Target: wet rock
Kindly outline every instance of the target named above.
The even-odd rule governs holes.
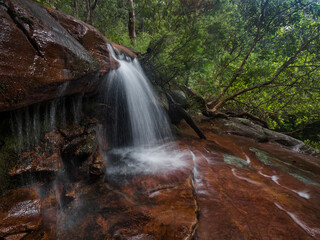
[[[61,148],[65,141],[64,137],[61,134],[58,130],[52,130],[52,131],[45,134],[44,139],[44,148],[50,152],[50,148],[52,148],[56,150],[60,148]]]
[[[22,153],[17,165],[14,166],[9,172],[10,175],[13,176],[25,173],[29,173],[52,172],[58,172],[63,165],[62,158],[61,159],[60,149],[64,142],[65,141],[61,134],[56,130],[50,132],[45,134],[44,141],[31,152],[26,152]]]
[[[58,130],[63,137],[67,139],[73,139],[78,137],[84,134],[86,130],[84,126],[78,124],[74,124],[67,128],[62,128],[58,129]]]
[[[92,156],[91,159],[89,167],[89,170],[90,174],[97,176],[103,175],[105,173],[106,167],[105,158],[104,160],[103,152],[98,148]]]
[[[62,149],[62,155],[65,160],[70,159],[70,161],[77,162],[79,163],[85,160],[91,156],[95,151],[97,147],[97,141],[95,137],[95,135],[82,135],[84,136],[79,136],[75,138],[69,142],[64,145]]]
[[[122,45],[112,42],[110,42],[116,53],[116,54],[120,55],[124,55],[129,57],[133,59],[137,57],[137,55],[132,51],[126,47]]]
[[[60,239],[165,239],[190,239],[194,236],[197,223],[197,219],[196,215],[197,209],[190,178],[184,178],[177,182],[172,186],[167,187],[167,182],[153,176],[132,179],[129,184],[116,186],[107,184],[102,181],[98,181],[88,186],[84,185],[78,186],[76,190],[77,196],[60,215],[60,219],[57,226],[57,237]],[[147,181],[146,185],[140,184]]]
[[[100,75],[118,67],[118,63],[115,59],[111,58],[107,45],[108,40],[96,29],[92,26],[84,22],[74,18],[61,12],[54,10],[48,7],[46,7],[47,10],[69,33],[71,35],[80,42],[83,47],[99,62],[101,68],[100,71]]]
[[[202,130],[206,132],[207,140],[202,142],[195,137],[182,139],[189,147],[194,159],[195,189],[196,199],[200,209],[199,216],[199,225],[197,231],[197,239],[284,239],[320,239],[320,220],[318,214],[320,210],[318,203],[320,196],[319,184],[320,180],[320,169],[319,158],[298,152],[271,142],[262,143],[250,138],[236,135],[220,134],[213,129],[221,123],[217,119],[213,125],[206,123],[198,123]],[[224,124],[223,128],[226,134],[230,131]]]
[[[227,154],[224,154],[223,157],[224,157],[224,161],[228,164],[230,164],[240,168],[246,168],[250,166],[250,164],[244,160],[235,156]]]
[[[32,152],[28,152],[23,154],[21,160],[21,164],[19,164],[15,166],[10,170],[9,174],[12,176],[18,175],[24,173],[48,172],[58,172],[59,170],[62,166],[62,161],[61,157],[59,153],[55,153],[48,157],[46,155],[48,154],[44,153]]]
[[[28,188],[23,188],[19,189],[13,190],[2,196],[0,200],[0,237],[7,239],[20,239],[24,237],[28,232],[37,230],[40,226],[42,220],[41,211],[41,201],[39,197],[36,192],[32,189]]]
[[[268,141],[272,142],[277,143],[290,148],[296,151],[302,152],[315,155],[319,155],[320,153],[319,151],[313,148],[308,146],[303,142],[290,136],[273,131],[254,123],[247,119],[241,118],[230,118],[223,121],[224,125],[229,129],[230,133],[255,139],[259,142],[268,142]]]
[[[1,2],[0,15],[1,34],[0,41],[0,71],[1,75],[0,88],[0,111],[4,111],[11,110],[52,99],[58,96],[64,96],[73,94],[91,92],[96,90],[100,83],[99,72],[103,73],[116,68],[117,66],[116,62],[111,58],[106,46],[107,40],[94,28],[80,21],[51,9],[46,8],[35,2],[30,0],[6,0]],[[66,30],[64,27],[71,28]]]

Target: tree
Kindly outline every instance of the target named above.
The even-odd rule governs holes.
[[[260,10],[255,12],[260,14],[254,18],[255,33],[253,37],[252,43],[244,56],[240,65],[228,83],[214,100],[208,103],[208,107],[210,108],[210,112],[213,113],[226,102],[233,99],[239,95],[255,89],[267,86],[276,81],[280,74],[286,70],[296,59],[300,53],[308,48],[311,43],[319,39],[318,29],[310,35],[310,39],[305,40],[297,50],[293,53],[291,57],[281,65],[270,79],[260,82],[239,90],[220,100],[235,83],[245,68],[248,60],[254,49],[257,48],[257,44],[265,38],[269,38],[274,36],[274,32],[277,28],[279,30],[282,28],[292,28],[294,27],[288,24],[294,24],[294,22],[290,22],[290,18],[299,13],[301,13],[308,7],[312,5],[312,2],[300,3],[300,4],[293,1],[276,1],[262,0],[257,8]],[[255,4],[249,1],[250,5],[254,5]],[[285,18],[289,19],[287,22]],[[243,12],[247,14],[249,13]]]
[[[98,1],[80,0],[51,1],[57,9],[78,16],[82,19],[91,18],[90,22],[111,40],[136,49],[143,54],[142,63],[149,77],[159,89],[169,90],[173,88],[181,88],[195,100],[190,102],[208,116],[216,116],[221,111],[230,114],[244,114],[268,123],[269,127],[294,134],[298,134],[297,129],[303,130],[307,126],[314,126],[320,118],[320,42],[319,38],[320,18],[320,4],[313,0],[180,0],[134,0],[120,0]],[[95,13],[88,16],[88,9]]]
[[[129,10],[128,12],[129,14],[128,26],[129,36],[133,44],[134,46],[136,42],[136,38],[135,23],[135,16],[134,9],[133,0],[128,0]]]
[[[97,5],[98,0],[94,0],[92,3],[92,0],[86,0],[86,6],[87,12],[85,21],[90,24],[93,25],[94,11]]]

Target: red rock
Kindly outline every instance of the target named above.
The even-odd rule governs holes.
[[[23,234],[30,231],[37,230],[40,226],[42,220],[41,211],[41,201],[39,197],[35,191],[29,188],[23,188],[19,189],[13,190],[2,196],[0,200],[0,237],[4,237],[7,239],[19,239],[19,237],[23,237]]]
[[[106,39],[94,28],[80,21],[51,9],[42,6],[30,0],[5,0],[0,11],[0,23],[1,27],[0,48],[0,111],[5,111],[15,109],[59,97],[73,94],[91,92],[96,90],[100,83],[99,72],[101,68],[101,74],[117,67],[116,61],[111,59],[106,44]],[[60,21],[60,23],[46,11],[47,10]],[[66,30],[61,25],[72,28]]]
[[[62,166],[62,161],[61,157],[59,153],[53,153],[51,156],[47,157],[46,154],[47,153],[30,152],[26,152],[28,153],[24,153],[21,160],[21,164],[18,164],[11,169],[9,173],[12,176],[18,175],[24,173],[46,172],[58,172],[59,170]]]
[[[62,183],[64,187],[63,194],[58,194],[58,196],[65,196],[72,200],[67,202],[65,206],[62,203],[62,210],[55,208],[54,194],[50,194],[44,201],[44,226],[50,226],[58,239],[170,239],[191,239],[195,235],[195,231],[197,227],[197,213],[198,209],[193,189],[191,169],[189,167],[165,174],[128,177],[127,182],[123,183],[120,180],[113,183],[106,183],[104,179],[100,178],[93,183],[89,183],[82,181],[75,183]],[[54,220],[53,216],[58,216],[59,221]],[[56,185],[60,186],[59,181]]]
[[[197,239],[320,239],[320,220],[319,215],[320,187],[320,167],[315,157],[309,155],[296,152],[273,143],[257,143],[254,139],[238,136],[220,134],[229,130],[227,129],[217,131],[216,127],[220,126],[219,122],[214,122],[199,124],[201,130],[205,132],[207,137],[206,141],[198,140],[196,136],[184,140],[194,154],[197,172],[196,183],[197,200],[200,209],[199,216],[199,226],[197,232]],[[237,163],[237,159],[225,161],[226,153],[234,156],[249,164],[249,168]],[[188,129],[184,128],[186,134],[193,134]]]
[[[98,176],[102,175],[105,173],[106,165],[103,155],[102,151],[97,148],[95,152],[92,156],[90,160],[89,170],[90,174]]]
[[[6,237],[5,236],[5,240],[19,240],[26,236],[28,234],[26,233],[19,233],[21,234],[10,235]]]
[[[112,46],[117,54],[123,54],[132,58],[133,59],[137,57],[137,56],[134,52],[130,50],[126,47],[122,45],[112,42],[110,42]]]
[[[100,71],[100,75],[118,67],[118,63],[115,59],[111,58],[107,45],[108,40],[96,29],[92,26],[84,22],[74,18],[61,12],[54,10],[46,6],[47,11],[68,31],[70,35],[71,35],[80,42],[83,47],[90,52],[95,59],[99,62],[101,67]]]
[[[24,236],[23,239],[100,239],[196,239],[202,240],[229,239],[320,239],[320,187],[320,169],[319,158],[306,154],[296,152],[275,143],[262,143],[246,137],[230,135],[228,129],[221,129],[219,122],[199,123],[200,128],[206,134],[207,140],[200,140],[191,130],[183,131],[184,135],[175,147],[185,152],[184,159],[185,166],[178,169],[170,169],[154,173],[113,175],[108,173],[113,163],[109,158],[105,178],[95,178],[94,180],[80,179],[69,182],[59,178],[45,190],[39,191],[44,193],[42,206],[43,220],[41,227]],[[19,231],[6,236],[18,237],[25,231]]]
[[[61,134],[56,130],[54,130],[45,134],[44,141],[41,145],[36,147],[34,151],[22,153],[21,158],[18,162],[8,173],[12,176],[18,175],[24,173],[49,172],[58,172],[63,165],[62,160],[60,153],[60,149],[65,141]]]

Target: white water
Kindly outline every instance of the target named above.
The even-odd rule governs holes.
[[[286,210],[281,206],[277,203],[273,203],[277,206],[276,207],[285,212],[290,216],[293,221],[303,229],[310,235],[316,238],[316,239],[320,239],[318,238],[320,235],[320,228],[310,227],[304,222],[301,220],[294,214],[293,213]]]
[[[128,146],[141,147],[152,147],[159,143],[163,143],[172,138],[171,130],[167,118],[165,111],[159,103],[158,98],[143,71],[137,59],[132,60],[123,56],[117,56],[111,46],[108,45],[112,57],[118,60],[120,67],[109,74],[105,92],[105,104],[110,107],[115,107],[112,118],[114,123],[112,129],[108,129],[112,137],[109,142],[114,142],[116,147]]]
[[[172,138],[171,128],[165,110],[144,73],[137,59],[133,60],[124,56],[117,56],[111,46],[108,46],[112,57],[118,60],[120,67],[109,73],[105,88],[102,94],[104,96],[102,100],[108,116],[105,125],[108,142],[113,149],[109,151],[106,159],[108,167],[106,172],[107,176],[117,176],[141,174],[153,174],[161,172],[167,172],[178,168],[182,168],[186,166],[185,160],[186,152],[178,150],[173,142],[169,142]]]
[[[179,150],[176,145],[172,143],[157,145],[153,147],[144,148],[136,147],[120,148],[111,150],[107,159],[107,165],[106,174],[109,176],[128,176],[144,174],[148,174],[165,173],[171,170],[178,169],[182,169],[188,165],[185,160],[187,156],[187,152]]]

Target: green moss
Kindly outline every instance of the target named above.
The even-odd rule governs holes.
[[[300,181],[307,184],[312,184],[316,186],[320,187],[320,184],[317,182],[305,176],[297,174],[298,173],[289,172],[290,175]]]
[[[276,159],[276,158],[272,156],[267,153],[251,147],[250,150],[250,151],[254,152],[256,156],[260,161],[266,165],[270,166],[281,167],[281,165],[271,160],[272,157],[272,159]]]
[[[312,175],[314,175],[315,174],[311,172],[300,168],[289,163],[281,160],[267,153],[260,150],[254,148],[250,148],[250,151],[254,152],[259,160],[266,165],[270,166],[279,167],[293,177],[302,182],[308,184],[312,184],[320,187],[319,183],[307,177],[300,173],[302,172],[306,173]]]
[[[6,190],[10,188],[10,187],[14,185],[14,181],[8,174],[9,171],[14,165],[17,161],[18,157],[17,153],[15,151],[15,144],[14,137],[10,136],[5,136],[1,135],[1,141],[4,143],[0,149],[0,195]]]
[[[230,164],[240,168],[245,168],[250,167],[250,164],[244,160],[235,156],[226,154],[224,154],[223,157],[224,157],[224,161],[228,164]]]

